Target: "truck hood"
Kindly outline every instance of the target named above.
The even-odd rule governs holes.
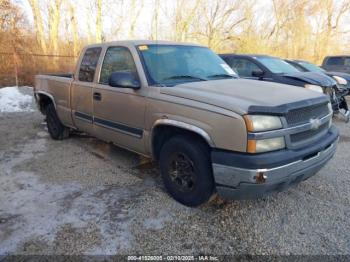
[[[327,87],[332,86],[336,84],[336,81],[328,76],[320,73],[314,72],[297,72],[295,73],[285,74],[281,76],[288,78],[291,78],[303,81],[309,84],[318,85],[323,87]]]
[[[328,99],[322,94],[299,87],[275,83],[243,79],[226,79],[224,80],[206,81],[186,83],[170,87],[161,87],[160,90],[161,94],[164,94],[191,100],[211,105],[226,109],[242,115],[247,113],[252,106],[265,107],[279,107],[288,104],[298,102],[302,100],[309,100],[325,97],[323,98]]]

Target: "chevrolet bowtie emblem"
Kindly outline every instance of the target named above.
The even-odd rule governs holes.
[[[321,124],[321,120],[319,119],[310,119],[310,121],[309,121],[311,125],[311,129],[314,130],[318,129],[319,128]]]

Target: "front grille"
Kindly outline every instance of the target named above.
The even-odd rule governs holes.
[[[294,109],[288,112],[285,117],[288,125],[289,127],[307,123],[313,118],[321,118],[329,114],[329,110],[327,104],[316,104],[318,105],[314,105],[307,107],[296,109]]]
[[[326,122],[317,129],[315,130],[309,130],[302,132],[290,135],[290,141],[293,143],[298,143],[298,142],[310,139],[322,133],[328,129],[329,122]]]

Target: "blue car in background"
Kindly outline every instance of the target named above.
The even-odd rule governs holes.
[[[339,86],[334,78],[330,77],[325,74],[317,72],[301,72],[293,66],[282,59],[266,55],[231,54],[220,54],[220,56],[240,77],[248,79],[281,83],[306,88],[314,91],[321,92],[329,96],[332,104],[333,111],[336,113],[340,113],[345,117],[346,121],[349,121],[349,112],[347,103],[343,93],[339,90]]]
[[[349,93],[350,89],[350,74],[345,73],[341,72],[326,71],[326,70],[322,68],[307,61],[299,60],[284,60],[293,66],[297,69],[302,72],[316,72],[328,75],[328,76],[332,77],[337,81],[340,86],[342,86],[346,87],[346,88]]]

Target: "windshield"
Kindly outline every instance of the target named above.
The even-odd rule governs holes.
[[[273,73],[280,74],[284,74],[300,72],[297,69],[288,63],[281,59],[272,57],[265,57],[261,56],[263,57],[255,57],[255,59],[256,59],[260,62],[266,67]]]
[[[150,85],[172,86],[183,83],[188,82],[202,81],[222,79],[237,77],[234,71],[217,55],[209,49],[204,47],[192,46],[170,45],[142,45],[137,47],[141,55],[145,69]]]
[[[325,70],[313,64],[306,62],[299,62],[299,64],[306,68],[308,71],[313,72],[325,72]]]

